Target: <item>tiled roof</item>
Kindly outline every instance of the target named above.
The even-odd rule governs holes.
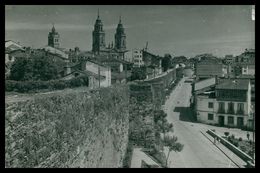
[[[240,74],[242,75],[238,76],[238,78],[245,79],[255,79],[255,76],[254,75],[246,74]]]
[[[114,79],[124,79],[131,76],[131,73],[129,72],[125,73],[125,72],[118,73],[112,72],[111,74],[111,78]]]
[[[83,75],[92,76],[96,78],[99,78],[99,75],[87,70],[81,71],[83,70],[76,70],[72,72],[64,76],[64,77],[74,74],[76,72],[83,74]],[[100,78],[103,79],[106,77],[102,75],[101,76],[100,74]]]
[[[199,81],[194,84],[194,90],[196,91],[201,90],[214,85],[216,84],[216,78],[214,77],[206,79],[205,80]]]
[[[116,62],[126,64],[132,64],[128,62],[123,60],[110,57],[109,58],[105,57],[100,57],[96,59],[98,60],[96,61],[105,62]]]
[[[230,80],[225,80],[217,85],[216,88],[217,89],[223,89],[238,90],[248,90],[249,84],[250,81],[247,79],[232,79]]]

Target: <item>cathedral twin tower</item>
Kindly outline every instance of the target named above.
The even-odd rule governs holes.
[[[92,34],[93,40],[92,46],[92,50],[95,54],[99,54],[101,52],[109,52],[112,50],[113,50],[119,53],[120,52],[126,52],[126,35],[124,31],[124,28],[121,22],[121,16],[119,22],[119,23],[116,30],[115,39],[115,45],[114,49],[112,44],[111,48],[110,45],[107,49],[106,47],[105,40],[105,33],[103,29],[103,25],[101,19],[100,21],[99,13],[98,11],[98,16],[95,23],[94,28],[94,30]]]

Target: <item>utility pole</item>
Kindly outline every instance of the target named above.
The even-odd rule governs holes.
[[[100,87],[100,66],[98,66],[98,72],[99,84],[99,89]]]
[[[124,63],[123,67],[124,65],[125,67],[125,78],[127,84],[127,64]]]

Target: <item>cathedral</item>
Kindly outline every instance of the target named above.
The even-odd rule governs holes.
[[[120,17],[118,25],[116,30],[115,37],[115,42],[114,40],[115,45],[114,46],[113,42],[107,46],[106,47],[105,38],[105,32],[103,29],[103,25],[98,12],[98,15],[94,26],[94,30],[92,34],[93,41],[92,44],[92,52],[96,55],[103,55],[109,57],[111,57],[124,60],[124,55],[126,51],[127,53],[126,46],[126,36],[123,25],[121,21],[121,15]]]

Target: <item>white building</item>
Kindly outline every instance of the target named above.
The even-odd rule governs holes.
[[[241,67],[242,69],[241,68],[242,74],[243,75],[255,75],[255,64],[243,64],[245,65],[241,65]]]
[[[234,80],[226,80],[216,85],[216,89],[209,91],[205,91],[196,95],[196,101],[195,108],[197,116],[197,121],[208,124],[217,124],[221,126],[237,127],[241,128],[246,126],[250,128],[252,125],[253,118],[251,114],[251,88],[249,80],[241,79]]]
[[[133,61],[134,65],[132,66],[136,67],[139,67],[144,65],[143,57],[143,53],[142,50],[134,49],[132,53]]]
[[[11,40],[7,40],[6,42],[5,40],[5,46],[6,50],[8,48],[10,51],[15,50],[19,50],[17,49],[24,50],[23,46],[18,43],[15,42]]]
[[[10,54],[11,52],[18,51],[24,51],[24,50],[23,46],[18,43],[15,42],[11,40],[7,40],[6,42],[5,40],[5,63],[14,62],[15,58],[11,55]]]
[[[235,57],[232,55],[226,55],[225,57],[225,61],[227,64],[231,64],[235,62]]]
[[[106,66],[98,62],[92,61],[93,60],[89,60],[83,63],[82,64],[81,70],[86,70],[93,73],[97,75],[104,76],[105,78],[100,79],[100,87],[107,87],[111,86],[111,70],[109,66]]]
[[[61,56],[63,58],[68,60],[68,54],[61,50],[50,46],[45,46],[47,47],[43,47],[42,49],[50,53],[51,53]]]
[[[124,60],[131,63],[133,62],[133,51],[130,51],[126,52],[124,56],[126,58]]]

